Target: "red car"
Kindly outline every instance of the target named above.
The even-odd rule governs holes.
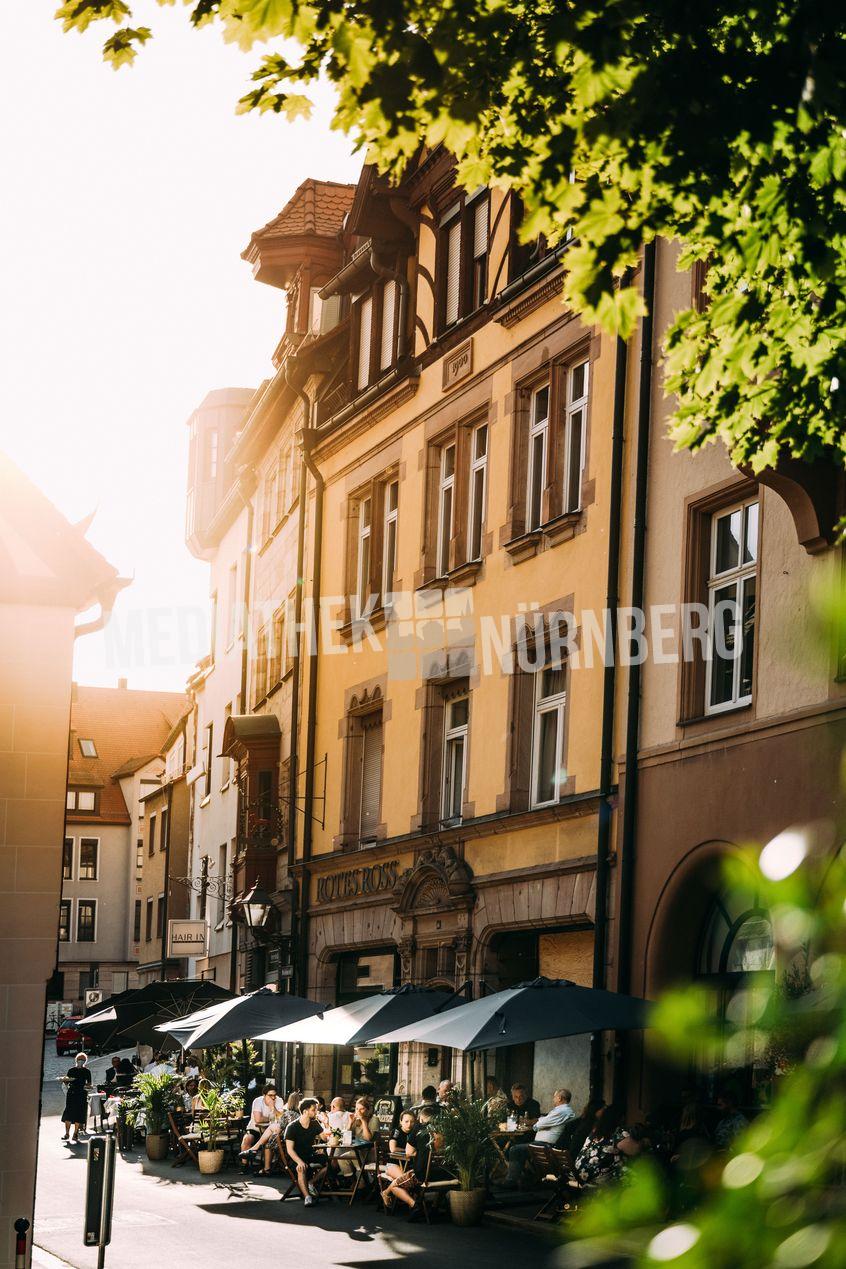
[[[64,1020],[61,1024],[56,1034],[56,1052],[58,1056],[81,1051],[91,1052],[96,1048],[95,1043],[91,1037],[83,1035],[78,1026],[80,1019],[71,1017]]]

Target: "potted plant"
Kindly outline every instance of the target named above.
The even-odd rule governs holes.
[[[451,1220],[458,1225],[475,1225],[481,1218],[486,1197],[485,1182],[486,1169],[494,1158],[494,1148],[490,1137],[491,1127],[483,1100],[471,1100],[457,1090],[451,1098],[450,1104],[441,1111],[433,1125],[436,1135],[442,1139],[442,1150],[447,1165],[455,1174],[459,1182],[459,1189],[447,1191]]]
[[[205,1112],[203,1127],[204,1139],[198,1151],[198,1163],[200,1172],[206,1175],[213,1175],[220,1171],[223,1164],[224,1150],[218,1143],[221,1135],[226,1127],[228,1117],[233,1112],[232,1095],[210,1086],[201,1095],[201,1102]]]
[[[147,1157],[153,1162],[166,1158],[168,1147],[168,1114],[177,1106],[177,1087],[180,1081],[178,1077],[168,1072],[153,1074],[143,1072],[135,1077],[132,1087],[133,1094],[130,1114],[133,1123],[137,1122],[139,1114],[143,1114],[146,1137],[145,1141]]]

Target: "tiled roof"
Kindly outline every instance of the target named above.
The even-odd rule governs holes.
[[[73,526],[7,456],[0,451],[0,602],[53,605],[81,611],[99,601],[108,604],[123,584],[115,570],[84,538],[84,527]]]
[[[300,236],[313,234],[325,237],[335,237],[341,229],[344,217],[352,204],[356,186],[309,178],[300,185],[293,196],[277,216],[252,235],[250,246],[268,237]]]
[[[128,823],[130,818],[116,774],[129,774],[137,759],[159,754],[175,723],[186,711],[188,699],[183,693],[80,686],[76,689],[71,711],[72,749],[69,766],[69,784],[101,786],[99,815],[68,814],[74,822],[92,822],[103,821]],[[97,758],[83,759],[79,748],[79,739],[93,739],[97,752]]]

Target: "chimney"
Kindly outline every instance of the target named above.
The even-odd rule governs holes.
[[[120,677],[117,682],[117,686],[119,690],[127,690],[128,686],[128,679],[125,677]]]

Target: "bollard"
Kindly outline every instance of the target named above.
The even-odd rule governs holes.
[[[15,1265],[15,1269],[25,1269],[26,1264],[27,1242],[27,1232],[30,1227],[30,1221],[22,1217],[15,1220],[14,1227],[16,1234]]]

